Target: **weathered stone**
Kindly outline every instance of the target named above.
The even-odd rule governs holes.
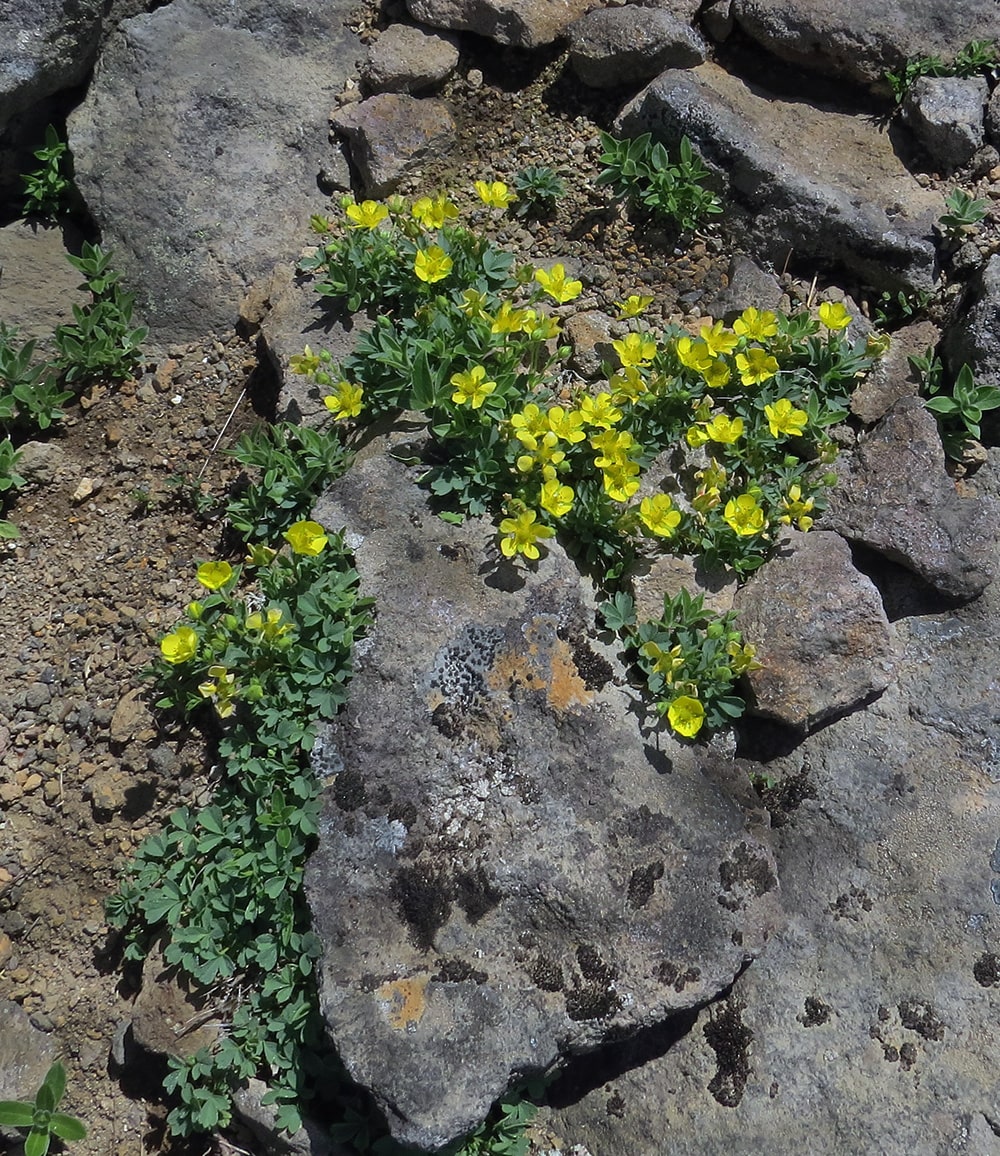
[[[777,310],[781,305],[782,289],[775,274],[765,270],[744,255],[738,254],[731,259],[728,271],[728,284],[703,310],[714,319],[723,319],[728,326],[745,309],[751,306],[760,310]]]
[[[361,76],[368,89],[373,92],[415,93],[442,83],[454,71],[459,59],[459,50],[455,37],[410,25],[394,24],[384,30],[369,50],[368,58],[362,66]]]
[[[953,374],[957,374],[964,364],[969,365],[977,382],[1000,387],[1000,255],[992,255],[969,285],[962,307],[956,311],[956,319],[945,335],[943,346],[944,357]]]
[[[413,18],[425,24],[460,31],[469,31],[493,40],[499,44],[532,49],[551,43],[561,37],[572,22],[595,6],[595,0],[407,0],[407,7]]]
[[[312,1120],[305,1118],[302,1126],[293,1133],[288,1132],[278,1124],[276,1105],[262,1102],[269,1089],[263,1081],[251,1078],[233,1094],[233,1114],[246,1126],[260,1145],[263,1156],[351,1156],[355,1150],[333,1142],[325,1129]]]
[[[326,775],[319,847],[309,862],[306,885],[315,929],[324,943],[319,996],[328,1031],[353,1078],[371,1090],[398,1140],[431,1150],[474,1126],[516,1073],[542,1072],[563,1057],[656,1024],[722,990],[767,937],[776,883],[766,848],[732,799],[702,773],[707,757],[661,733],[643,740],[610,661],[593,634],[593,612],[575,569],[555,544],[529,573],[499,558],[484,570],[481,551],[493,530],[474,520],[456,528],[435,519],[402,465],[380,452],[357,462],[313,511],[321,523],[346,527],[363,585],[378,603],[378,624],[361,654],[348,709],[322,734],[314,765]]]
[[[975,599],[992,580],[996,563],[997,525],[1000,508],[993,498],[960,498],[944,469],[944,456],[935,419],[916,397],[902,397],[872,431],[860,439],[854,452],[842,455],[837,464],[838,484],[831,492],[829,505],[821,524],[905,566],[941,592],[956,599]]]
[[[81,84],[96,58],[105,5],[102,0],[7,0],[0,12],[0,132],[11,117],[51,95]]]
[[[1000,85],[994,89],[989,98],[984,115],[984,124],[986,136],[993,146],[1000,148]]]
[[[904,119],[928,154],[932,162],[946,174],[967,164],[984,142],[984,109],[990,92],[986,79],[978,76],[970,78],[948,77],[921,77],[911,87],[903,106]]]
[[[806,732],[883,692],[893,673],[893,640],[879,594],[871,580],[855,569],[848,545],[836,533],[787,531],[778,542],[775,556],[737,593],[735,601],[741,633],[755,646],[762,669],[746,674],[752,711]]]
[[[50,1065],[56,1058],[56,1041],[32,1027],[28,1016],[18,1004],[4,999],[0,1004],[0,1100],[32,1100]],[[23,1139],[23,1133],[14,1133],[18,1137]]]
[[[731,224],[741,231],[746,248],[754,257],[782,268],[792,251],[798,259],[808,258],[847,268],[877,288],[931,289],[934,283],[936,255],[933,227],[944,208],[941,196],[920,187],[895,154],[890,139],[867,116],[843,113],[814,105],[803,99],[787,100],[751,87],[712,64],[702,64],[693,70],[666,70],[625,108],[614,124],[618,132],[633,136],[645,131],[673,145],[685,134],[725,188],[723,199]]]
[[[187,1058],[202,1048],[210,1048],[219,1038],[219,1023],[202,1000],[195,998],[177,978],[175,969],[168,968],[159,952],[146,957],[143,967],[142,986],[132,1006],[131,1036],[125,1040],[127,1059],[129,1044],[150,1055],[159,1057],[168,1056]]]
[[[931,321],[921,321],[909,325],[893,333],[888,351],[879,360],[852,394],[850,402],[850,411],[866,424],[873,424],[885,415],[901,397],[918,395],[920,391],[920,378],[907,359],[912,355],[922,356],[936,349],[942,333]]]
[[[580,80],[594,88],[614,87],[651,79],[665,68],[685,68],[704,62],[708,45],[689,23],[681,20],[668,10],[628,5],[620,8],[600,8],[590,12],[573,23],[568,30],[570,43],[570,63]]]
[[[352,0],[255,0],[237,5],[220,5],[211,0],[178,0],[124,23],[107,43],[85,100],[69,118],[68,129],[79,187],[128,286],[137,292],[137,309],[164,343],[201,337],[207,329],[231,329],[247,286],[282,260],[294,260],[302,245],[309,216],[327,207],[316,181],[330,154],[328,114],[333,92],[353,69],[360,46],[344,24]]]
[[[735,21],[732,14],[732,0],[712,0],[702,9],[701,20],[706,32],[713,40],[720,43],[725,41],[732,32],[735,25]]]
[[[772,54],[803,68],[845,78],[887,93],[885,70],[902,66],[909,57],[931,54],[949,60],[973,37],[989,40],[1000,38],[1000,13],[992,0],[957,0],[944,6],[936,0],[889,0],[877,7],[859,0],[733,0],[733,15],[743,31]]]
[[[705,607],[721,615],[732,609],[737,588],[737,575],[726,567],[710,567],[700,558],[692,556],[659,555],[649,559],[638,560],[629,568],[629,576],[634,591],[636,615],[640,622],[659,618],[663,613],[665,596],[675,597],[683,590],[687,590],[691,595],[703,595]]]
[[[20,457],[17,464],[17,472],[29,483],[41,486],[53,484],[65,475],[66,463],[66,452],[57,442],[41,442],[31,441],[23,444],[20,448]]]
[[[596,309],[572,315],[564,324],[563,331],[572,351],[570,365],[573,370],[586,380],[595,380],[601,376],[603,363],[617,364],[612,344],[611,323],[607,314]]]
[[[360,174],[364,196],[381,198],[393,191],[405,175],[419,165],[427,155],[445,150],[452,142],[455,132],[455,122],[446,104],[436,99],[417,99],[404,94],[383,93],[339,110],[330,118],[335,128],[350,140],[352,158]]]
[[[0,228],[0,315],[7,326],[17,328],[19,341],[36,340],[41,350],[53,356],[56,352],[51,343],[52,333],[58,325],[73,322],[72,306],[85,304],[90,295],[79,290],[81,275],[66,260],[67,246],[62,229],[37,228],[24,221],[17,221]],[[67,229],[69,243],[78,243],[79,239]]]
[[[990,1156],[996,1152],[996,1057],[1000,1049],[1000,953],[999,942],[1000,727],[997,722],[996,687],[1000,681],[1000,586],[994,585],[968,607],[895,620],[897,672],[878,701],[832,723],[762,763],[743,763],[744,770],[772,785],[763,792],[774,812],[776,850],[788,922],[737,982],[728,1001],[704,1009],[684,1038],[626,1044],[606,1057],[600,1068],[575,1074],[587,1094],[554,1085],[548,1097],[562,1108],[542,1110],[539,1126],[604,1156],[717,1156],[721,1153],[831,1156],[963,1153]]]

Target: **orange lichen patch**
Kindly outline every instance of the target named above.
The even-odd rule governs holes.
[[[401,1032],[414,1028],[423,1016],[426,1009],[426,999],[425,995],[429,976],[388,981],[377,988],[375,993],[380,1005],[391,1027]]]
[[[553,709],[564,711],[573,706],[587,704],[593,696],[586,686],[578,671],[568,644],[562,640],[557,639],[549,657],[551,675],[548,687],[548,702]]]
[[[549,705],[552,709],[563,712],[573,706],[586,705],[593,697],[576,667],[570,646],[557,636],[555,623],[550,616],[539,616],[526,623],[523,629],[525,648],[518,654],[505,649],[498,653],[486,678],[491,689],[508,691],[516,686],[545,691]]]

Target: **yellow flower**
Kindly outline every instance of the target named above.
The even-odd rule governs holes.
[[[705,341],[696,341],[690,337],[684,336],[677,339],[675,343],[675,351],[679,361],[686,367],[703,373],[711,365],[712,355]]]
[[[185,662],[194,657],[197,651],[198,639],[196,632],[191,626],[181,625],[173,632],[164,636],[160,643],[161,653],[166,662],[172,665],[178,665]]]
[[[528,403],[521,412],[513,414],[510,421],[515,437],[529,450],[537,449],[537,440],[550,430],[548,418],[535,403]]]
[[[721,498],[721,493],[719,488],[715,486],[706,486],[699,489],[691,501],[692,508],[703,520],[709,511],[719,505]]]
[[[345,211],[347,216],[352,223],[350,227],[355,228],[375,229],[388,215],[388,210],[385,205],[372,200],[365,200],[359,205],[355,203],[348,204]]]
[[[271,643],[278,641],[295,629],[293,623],[282,623],[283,613],[281,608],[268,608],[266,615],[256,611],[246,618],[245,629],[249,633],[258,635],[258,641]]]
[[[797,483],[790,486],[787,497],[782,500],[781,505],[785,512],[779,519],[781,523],[789,525],[794,522],[800,531],[806,532],[812,527],[814,520],[810,515],[814,507],[814,499],[802,500],[801,486]]]
[[[647,364],[656,355],[657,347],[655,341],[633,332],[626,335],[624,339],[612,341],[612,346],[619,356],[622,366],[626,367]]]
[[[234,701],[238,694],[238,690],[235,684],[235,675],[228,671],[227,667],[220,665],[214,665],[208,668],[210,679],[198,685],[199,692],[204,698],[213,698],[216,711],[220,718],[228,718],[234,711]]]
[[[496,380],[484,380],[486,376],[486,370],[483,366],[477,365],[466,371],[454,374],[449,381],[456,388],[451,400],[457,404],[470,404],[472,409],[480,408],[488,396],[496,390],[497,386]]]
[[[453,266],[453,260],[437,245],[428,247],[426,250],[418,249],[415,256],[414,271],[417,277],[426,283],[432,283],[442,280],[448,276]]]
[[[415,202],[411,209],[412,216],[425,228],[432,229],[442,228],[446,221],[457,218],[459,214],[458,209],[443,193],[436,198],[422,197]]]
[[[617,403],[624,401],[633,402],[648,390],[648,385],[637,368],[633,366],[627,366],[617,373],[612,374],[609,381],[609,386],[612,391],[613,400]]]
[[[570,486],[562,484],[555,478],[548,478],[541,487],[539,504],[545,510],[556,518],[560,518],[569,512],[572,507],[574,499],[574,491]]]
[[[763,510],[751,494],[744,494],[728,501],[724,509],[723,518],[733,531],[741,536],[752,536],[762,532],[766,527],[766,521]]]
[[[616,432],[609,429],[602,433],[594,436],[590,440],[591,447],[598,451],[599,456],[595,460],[595,465],[602,469],[615,467],[625,461],[629,452],[635,445],[633,436],[626,432]]]
[[[639,489],[640,483],[638,476],[640,469],[638,463],[628,460],[624,460],[603,471],[603,480],[605,491],[612,500],[625,504]]]
[[[639,517],[645,527],[653,534],[659,537],[668,538],[674,534],[681,521],[681,513],[673,508],[672,501],[668,494],[661,493],[641,500],[639,508]]]
[[[702,326],[699,332],[709,353],[713,356],[717,356],[732,352],[739,340],[736,334],[724,329],[722,320],[716,322],[711,326]]]
[[[632,294],[623,302],[615,302],[618,313],[618,318],[621,320],[640,316],[654,300],[653,296],[648,296]]]
[[[699,700],[688,695],[682,695],[675,699],[669,706],[667,713],[668,722],[674,731],[684,737],[692,738],[699,732],[703,725],[705,717],[704,707]]]
[[[535,438],[531,438],[533,443],[529,448],[530,452],[517,457],[516,465],[518,470],[523,473],[529,473],[537,466],[542,467],[543,471],[548,467],[555,467],[562,463],[565,458],[565,452],[559,449],[559,441],[556,435],[549,430]],[[524,441],[523,436],[519,440]]]
[[[561,304],[569,302],[579,296],[582,291],[582,282],[578,280],[568,280],[564,266],[559,263],[554,265],[550,271],[538,268],[535,272],[534,277],[543,290],[557,302]]]
[[[528,311],[523,309],[515,309],[509,301],[504,301],[492,322],[491,332],[496,334],[521,332],[528,317]]]
[[[705,427],[705,432],[711,440],[724,444],[733,444],[741,437],[744,431],[744,423],[742,418],[738,417],[732,419],[722,413],[712,419]]]
[[[209,590],[214,591],[221,589],[229,582],[233,575],[233,568],[229,563],[212,561],[204,563],[198,567],[196,575],[198,582]]]
[[[751,347],[744,353],[737,353],[735,360],[743,385],[747,386],[762,383],[775,376],[779,368],[777,360],[760,347]]]
[[[768,420],[771,435],[776,438],[784,435],[794,437],[801,436],[808,421],[808,414],[803,410],[794,408],[790,400],[786,398],[782,398],[773,404],[765,405],[764,410]]]
[[[734,640],[727,645],[727,653],[730,658],[729,665],[735,676],[762,669],[762,664],[756,661],[756,648],[750,644],[742,645]]]
[[[518,198],[515,193],[509,190],[507,185],[500,181],[487,182],[482,180],[476,180],[474,184],[475,190],[484,204],[490,207],[505,209]]]
[[[289,360],[289,367],[292,372],[298,375],[311,375],[320,368],[321,362],[319,356],[313,354],[308,343],[304,348],[303,355],[293,355]]]
[[[463,291],[462,296],[462,302],[459,307],[471,320],[488,319],[484,308],[489,298],[485,293],[470,288]]]
[[[718,489],[725,485],[728,476],[725,468],[713,459],[710,459],[709,464],[706,468],[697,472],[695,476],[704,488],[713,488]]]
[[[713,389],[720,389],[729,382],[731,375],[730,367],[724,359],[720,357],[711,360],[699,370],[707,385]]]
[[[670,684],[674,681],[675,674],[685,666],[681,645],[674,646],[670,651],[665,651],[657,643],[650,641],[640,647],[640,652],[652,661],[654,671],[664,676],[665,683]]]
[[[504,556],[510,558],[520,553],[531,560],[539,559],[540,553],[536,543],[540,540],[554,536],[555,531],[550,527],[536,521],[538,515],[532,510],[526,510],[514,517],[502,520],[499,529],[505,536],[501,539],[500,548]]]
[[[558,318],[550,315],[543,314],[532,318],[531,325],[522,327],[525,332],[535,339],[543,341],[558,337],[560,330]],[[526,310],[528,314],[533,314],[534,310]]]
[[[328,538],[323,527],[315,521],[305,520],[293,524],[283,535],[295,554],[306,556],[318,556],[323,550],[327,544]]]
[[[705,424],[696,424],[688,428],[685,435],[685,439],[688,445],[693,448],[698,448],[708,442],[710,438]]]
[[[550,431],[556,435],[559,439],[570,444],[575,444],[585,440],[586,434],[583,428],[584,421],[582,413],[577,410],[567,410],[557,405],[549,408],[547,415],[547,419]]]
[[[610,393],[602,392],[595,399],[586,394],[580,399],[579,408],[583,420],[586,424],[600,428],[609,429],[623,418],[623,412],[614,406]]]
[[[778,331],[777,316],[769,311],[759,311],[755,308],[751,307],[744,310],[740,317],[733,322],[733,329],[737,335],[748,340],[762,341],[769,337],[776,335]]]
[[[345,381],[340,381],[334,388],[334,393],[323,398],[326,407],[337,420],[357,417],[362,412],[363,396],[363,388]]]
[[[824,302],[819,307],[818,314],[820,322],[829,330],[840,330],[849,326],[852,320],[845,307],[841,302]]]

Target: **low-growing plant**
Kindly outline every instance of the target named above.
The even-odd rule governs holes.
[[[956,460],[962,460],[969,438],[980,439],[982,417],[985,412],[1000,408],[1000,388],[977,384],[969,365],[963,365],[956,377],[950,394],[943,393],[943,367],[932,351],[928,350],[922,357],[912,356],[908,360],[922,381],[922,389],[926,396],[925,407],[937,415],[943,444],[947,455]]]
[[[75,1117],[57,1111],[65,1091],[66,1073],[61,1063],[56,1062],[49,1069],[32,1102],[10,1101],[0,1101],[0,1124],[28,1131],[23,1144],[25,1156],[46,1156],[53,1137],[66,1141],[84,1140],[88,1132],[84,1124]]]
[[[899,290],[894,294],[889,291],[883,291],[874,305],[874,321],[882,330],[897,328],[919,316],[930,302],[932,295],[929,291],[909,291]]]
[[[565,183],[549,166],[529,165],[514,176],[513,183],[518,199],[514,207],[515,216],[541,218],[549,216],[555,211],[558,200],[564,196],[566,191]]]
[[[695,154],[687,136],[681,138],[677,161],[672,161],[664,144],[653,141],[649,132],[632,139],[619,140],[602,131],[601,139],[604,150],[600,158],[603,168],[597,179],[597,185],[610,185],[616,196],[643,205],[656,217],[684,231],[695,230],[707,217],[723,212],[721,201],[707,184],[710,174]]]
[[[674,732],[692,740],[703,730],[717,730],[730,725],[744,713],[745,701],[732,691],[740,675],[762,668],[755,658],[755,647],[745,643],[735,626],[736,612],[717,614],[705,608],[703,595],[693,596],[684,589],[674,597],[664,596],[663,613],[658,619],[637,623],[634,600],[622,591],[598,609],[606,625],[624,639],[626,652],[641,675],[655,713],[666,718]]]
[[[324,486],[345,472],[351,457],[337,430],[318,430],[285,422],[262,425],[243,435],[230,453],[243,465],[259,472],[259,476],[238,487],[227,504],[226,511],[232,526],[244,537],[255,541],[274,542],[295,522],[303,518]]]
[[[65,209],[67,197],[74,184],[67,172],[68,146],[67,141],[61,140],[55,127],[50,124],[45,131],[45,144],[32,155],[42,163],[39,168],[22,176],[25,195],[23,209],[25,216],[37,215],[48,218],[55,218]]]
[[[937,55],[916,55],[906,60],[899,68],[885,71],[884,75],[892,93],[897,108],[902,105],[916,81],[924,76],[939,77],[947,76],[970,77],[981,74],[995,68],[1000,61],[1000,54],[995,40],[985,39],[972,39],[955,56],[951,62],[947,62]]]
[[[45,430],[64,416],[61,406],[73,396],[72,392],[61,389],[56,381],[53,365],[35,358],[36,343],[30,340],[22,343],[18,341],[17,330],[0,322],[0,429],[9,432],[16,430],[29,433]]]
[[[112,269],[112,254],[85,241],[80,256],[68,255],[67,259],[86,278],[79,288],[90,292],[92,299],[86,306],[73,305],[74,322],[57,327],[54,338],[59,354],[56,365],[67,382],[84,382],[96,379],[117,380],[129,377],[141,363],[141,346],[147,335],[146,327],[132,325],[134,296],[124,291],[120,285],[121,274]]]
[[[0,514],[2,514],[8,498],[13,490],[24,484],[24,479],[15,471],[20,454],[9,437],[0,439]],[[11,522],[0,517],[0,540],[12,540],[20,536],[17,527]]]
[[[318,785],[306,762],[317,720],[330,719],[345,699],[353,640],[369,621],[368,603],[359,597],[356,577],[339,538],[308,519],[288,527],[283,550],[252,544],[243,567],[219,560],[202,564],[196,574],[205,596],[189,605],[184,620],[161,640],[160,655],[149,671],[160,691],[158,706],[191,718],[213,717],[222,732],[216,744],[224,771],[212,805],[196,813],[185,807],[174,813],[163,832],[144,841],[107,906],[109,922],[126,930],[126,958],[143,958],[152,939],[166,934],[165,960],[201,989],[214,987],[229,1028],[214,1046],[171,1062],[165,1087],[179,1099],[167,1122],[178,1136],[213,1130],[228,1123],[232,1091],[250,1075],[264,1074],[271,1086],[267,1102],[277,1105],[279,1127],[295,1130],[317,1081],[329,1083],[332,1058],[324,1053],[313,970],[320,946],[310,930],[301,877],[318,824]]]
[[[952,241],[958,240],[986,216],[987,204],[985,200],[975,198],[970,194],[960,189],[955,189],[950,193],[945,202],[947,211],[939,219],[939,224],[947,240]]]

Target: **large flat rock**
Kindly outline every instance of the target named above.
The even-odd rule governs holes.
[[[666,70],[626,106],[615,123],[618,133],[635,136],[647,131],[673,145],[685,134],[715,173],[730,220],[745,236],[748,248],[781,269],[789,259],[815,261],[847,271],[875,287],[930,289],[934,283],[936,256],[932,227],[945,208],[939,195],[921,188],[896,155],[891,137],[864,115],[847,113],[807,101],[780,98],[706,63],[690,70]]]
[[[323,738],[314,763],[331,776],[324,792],[320,842],[306,873],[315,930],[324,942],[319,995],[329,1034],[352,1076],[372,1091],[398,1140],[430,1151],[474,1126],[515,1076],[546,1071],[562,1059],[657,1024],[718,994],[763,946],[775,916],[777,883],[764,837],[707,770],[711,755],[639,726],[619,671],[601,652],[579,574],[556,545],[531,573],[491,558],[489,524],[447,525],[428,513],[425,496],[385,453],[357,463],[313,512],[327,526],[347,525],[365,591],[377,599],[377,624],[369,643],[362,644],[349,707]]]

